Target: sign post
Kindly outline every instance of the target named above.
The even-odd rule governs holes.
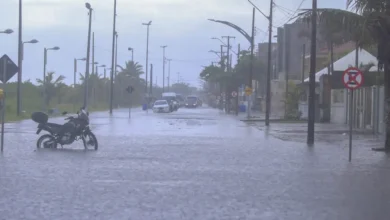
[[[349,99],[349,160],[351,163],[352,155],[352,143],[353,113],[353,107],[352,109],[353,104],[353,100],[354,90],[362,86],[364,78],[362,73],[358,68],[352,67],[344,71],[342,79],[343,79],[343,83],[345,87],[345,88],[349,89],[350,93]]]
[[[7,55],[3,55],[0,59],[0,80],[2,81],[2,85],[3,95],[2,100],[0,100],[2,102],[1,115],[1,142],[0,151],[3,152],[4,148],[4,133],[5,127],[4,129],[5,119],[6,103],[5,101],[7,93],[6,92],[6,85],[7,81],[13,77],[19,70],[17,66]]]
[[[129,118],[131,118],[131,114],[132,102],[131,95],[134,90],[135,89],[131,86],[128,86],[126,89],[126,90],[129,94],[130,98],[129,99]]]
[[[3,152],[4,146],[4,133],[5,115],[6,104],[5,101],[5,94],[4,95],[2,102],[1,120],[1,152]],[[2,88],[3,86],[3,92],[5,93],[6,90],[5,89],[5,85],[6,81],[3,79],[6,79],[7,65],[7,59],[4,59],[3,62],[3,76],[2,74],[3,83]]]

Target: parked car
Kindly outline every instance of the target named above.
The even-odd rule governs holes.
[[[158,100],[154,102],[153,108],[153,112],[156,113],[161,113],[159,112],[167,113],[171,112],[171,107],[168,102],[167,100]]]
[[[176,93],[172,92],[162,93],[162,98],[163,100],[167,100],[168,102],[171,106],[171,111],[177,111],[179,107],[179,103],[176,98]]]

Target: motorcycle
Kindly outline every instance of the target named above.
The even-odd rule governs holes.
[[[63,148],[64,145],[69,145],[78,140],[82,140],[85,149],[88,149],[89,146],[93,146],[94,150],[98,150],[98,142],[96,137],[90,129],[89,124],[89,113],[82,108],[77,113],[77,117],[70,116],[64,119],[68,122],[64,124],[48,123],[48,115],[42,112],[34,112],[31,117],[38,125],[36,134],[40,135],[41,131],[45,131],[49,133],[41,136],[37,141],[37,148],[57,148],[58,144]],[[67,115],[67,112],[63,112],[63,115]]]

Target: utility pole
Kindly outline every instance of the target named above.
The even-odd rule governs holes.
[[[273,16],[273,8],[274,4],[273,0],[270,0],[270,12],[269,16],[267,16],[250,0],[248,0],[250,4],[252,4],[254,8],[258,10],[263,16],[269,20],[269,29],[268,34],[269,32],[268,47],[268,55],[267,80],[266,85],[267,83],[266,90],[266,111],[265,126],[269,126],[270,111],[271,99],[271,69],[272,49],[272,36]],[[252,36],[252,41],[253,46],[251,47],[254,47],[254,13],[253,11],[253,15]]]
[[[253,79],[254,63],[254,51],[255,43],[254,45],[255,31],[255,8],[253,8],[252,21],[252,27],[251,46],[251,56],[250,54],[251,63],[249,79],[248,86],[252,91],[253,93],[252,83]],[[248,117],[248,120],[251,116],[251,100],[253,95],[251,94],[248,98],[247,119]]]
[[[89,80],[90,60],[90,52],[91,34],[92,17],[92,13],[93,9],[92,9],[90,4],[88,3],[86,3],[86,7],[89,11],[89,19],[88,38],[87,48],[86,65],[86,70],[84,78],[84,106],[83,106],[87,111],[88,109],[88,95],[89,87],[88,89],[89,84]]]
[[[117,13],[116,15],[117,5],[117,0],[114,0],[114,12],[113,23],[113,27],[112,46],[112,52],[111,67],[110,86],[110,115],[112,115],[113,111],[113,92],[114,82],[113,80],[115,67],[115,52],[116,26],[116,19]]]
[[[274,4],[273,0],[270,0],[270,13],[268,18],[269,20],[269,36],[268,43],[269,41],[268,48],[268,58],[267,77],[267,83],[266,90],[267,88],[266,97],[266,116],[265,125],[268,126],[269,126],[270,122],[270,116],[271,96],[271,70],[272,50],[272,36],[273,16],[273,8]]]
[[[165,60],[166,62],[165,58],[166,60],[165,55],[165,49],[167,46],[165,45],[160,47],[163,49],[163,92],[165,92]]]
[[[95,36],[93,31],[92,36],[92,76],[95,72]]]
[[[305,67],[305,56],[306,46],[307,45],[303,44],[302,53],[302,72],[301,83],[304,83]]]
[[[115,74],[115,79],[117,75],[117,66],[118,50],[118,32],[116,32],[116,36],[115,45],[116,43],[115,48],[115,68],[114,66]]]
[[[77,60],[75,57],[74,62],[74,84],[73,85],[75,89],[76,87],[76,81],[77,67]]]
[[[17,84],[17,116],[20,116],[21,110],[21,91],[22,71],[22,64],[23,54],[22,56],[23,51],[22,32],[22,0],[19,0],[19,24],[18,43],[18,65],[19,69],[17,79],[18,77]]]
[[[170,90],[170,78],[171,64],[172,59],[167,59],[168,63],[168,75],[167,79],[168,83],[168,93]]]
[[[229,75],[231,72],[231,67],[230,50],[230,39],[235,39],[235,37],[233,36],[222,36],[222,38],[226,38],[228,42],[227,47],[227,71]],[[230,98],[229,85],[230,83],[228,82],[225,89],[225,101],[226,105],[225,108],[225,112],[228,113],[230,112]]]
[[[146,81],[145,88],[145,95],[147,95],[148,88],[147,90],[148,84],[148,66],[149,44],[149,28],[152,22],[152,21],[147,22],[149,23],[143,23],[141,24],[147,26],[147,38],[146,55],[146,62],[145,69],[146,67],[145,76],[146,74],[145,79],[145,83]]]
[[[150,67],[150,92],[149,97],[151,97],[153,93],[151,92],[153,92],[152,87],[153,89],[153,64],[151,64]]]
[[[310,145],[314,144],[314,135],[315,113],[315,82],[316,60],[316,46],[317,24],[317,0],[313,0],[312,3],[311,32],[312,30],[311,37],[311,49],[310,62],[309,85],[309,94],[308,117],[308,127],[307,140],[307,144]]]

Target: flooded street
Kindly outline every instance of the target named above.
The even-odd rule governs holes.
[[[254,126],[249,126],[235,118],[213,109],[201,108],[197,109],[181,109],[177,112],[166,114],[145,113],[135,109],[132,113],[132,118],[128,120],[128,109],[116,110],[112,118],[106,113],[94,113],[90,116],[93,131],[99,140],[99,151],[84,151],[80,141],[65,149],[36,151],[36,123],[29,121],[6,125],[5,152],[0,158],[0,219],[81,219],[165,219],[169,220],[180,219],[246,219],[250,220],[283,219],[295,220],[314,219],[388,220],[390,215],[390,161],[385,154],[373,152],[367,147],[354,147],[352,164],[348,162],[348,152],[346,147],[322,142],[311,148],[300,142],[279,140]],[[59,122],[63,119],[54,119]]]

